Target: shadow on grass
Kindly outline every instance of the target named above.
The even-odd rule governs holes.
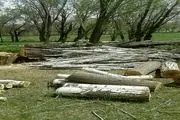
[[[170,83],[164,85],[167,87],[171,87],[180,88],[180,84],[178,84],[174,82]]]

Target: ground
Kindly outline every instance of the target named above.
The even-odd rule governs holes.
[[[180,104],[179,87],[177,86],[174,87],[170,86],[163,86],[160,90],[155,93],[152,93],[151,101],[142,103],[140,102],[115,101],[91,99],[66,98],[57,98],[52,96],[54,91],[55,90],[47,88],[47,82],[53,80],[58,73],[71,73],[75,70],[41,70],[24,66],[25,65],[14,65],[12,66],[7,66],[1,67],[0,72],[1,79],[10,79],[30,81],[31,85],[27,88],[17,88],[11,89],[6,91],[3,96],[7,96],[8,100],[7,102],[0,102],[0,120],[58,120],[56,119],[63,120],[99,120],[92,113],[93,110],[99,115],[106,120],[132,120],[133,118],[127,114],[123,113],[122,110],[123,110],[135,116],[139,120],[179,120],[178,116],[180,115]],[[172,82],[168,80],[162,79],[160,80],[166,82]]]

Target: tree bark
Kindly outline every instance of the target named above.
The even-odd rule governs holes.
[[[81,97],[96,98],[113,99],[122,100],[126,100],[131,101],[129,100],[142,101],[150,101],[150,97],[151,97],[149,88],[148,87],[132,86],[127,86],[109,85],[105,85],[87,84],[83,84],[69,83],[65,83],[63,86],[63,87],[58,88],[55,93],[58,95],[66,96],[71,97]]]
[[[160,88],[162,84],[161,83],[156,81],[141,80],[133,79],[135,80],[129,79],[124,79],[120,77],[119,79],[119,77],[115,77],[108,75],[102,75],[91,73],[80,71],[82,72],[77,72],[70,75],[67,79],[69,82],[83,83],[94,84],[104,84],[108,85],[106,84],[113,85],[122,85],[139,86],[145,86],[149,87],[151,91],[155,91],[159,89]]]

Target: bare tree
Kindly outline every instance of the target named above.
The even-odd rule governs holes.
[[[48,42],[51,35],[52,26],[54,23],[58,18],[63,9],[67,2],[67,0],[51,0],[53,1],[47,0],[21,0],[21,3],[19,5],[23,6],[22,12],[29,17],[34,24],[36,28],[39,33],[39,37],[40,41],[44,42]]]
[[[121,12],[121,17],[128,28],[127,32],[129,41],[134,41],[149,40],[152,38],[152,34],[158,30],[161,26],[165,24],[177,15],[180,11],[175,8],[177,8],[179,4],[179,0],[170,1],[164,0],[161,1],[157,0],[146,0],[137,2],[136,0],[132,1],[132,5],[131,7],[128,3]],[[130,7],[132,8],[127,8]]]
[[[100,6],[99,14],[97,19],[96,24],[91,35],[89,42],[94,43],[100,42],[99,41],[102,35],[105,30],[108,23],[109,23],[109,19],[115,14],[117,9],[120,7],[124,0],[99,0]]]

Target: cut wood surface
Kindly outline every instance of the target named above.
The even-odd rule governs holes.
[[[150,91],[148,87],[136,86],[127,86],[109,85],[103,85],[89,84],[85,84],[69,83],[65,83],[63,87],[58,88],[55,93],[58,95],[66,96],[71,97],[81,97],[96,98],[113,99],[128,100],[145,101],[150,101],[150,97],[151,97]]]
[[[128,75],[126,76],[131,75],[145,75],[155,72],[158,68],[159,70],[161,66],[161,62],[155,61],[150,61],[146,62],[137,66],[134,68],[129,70],[127,69],[125,73],[125,75]]]
[[[102,75],[94,73],[85,72],[81,71],[77,72],[76,72],[70,75],[67,79],[69,82],[81,83],[94,84],[101,84],[118,85],[122,85],[139,86],[145,86],[149,87],[151,91],[155,91],[159,89],[160,88],[162,84],[160,82],[154,81],[145,80],[131,79],[123,79],[120,77],[113,77],[109,75]]]
[[[103,75],[108,75],[114,77],[118,77],[120,79],[127,80],[125,79],[129,80],[133,80],[135,79],[142,80],[152,80],[153,78],[153,76],[151,75],[147,75],[133,76],[126,76],[115,74],[110,73],[103,71],[98,70],[93,68],[82,68],[82,70],[93,73],[95,73]]]
[[[17,58],[17,54],[13,53],[1,52],[0,53],[0,65],[9,65],[13,63],[16,59]]]
[[[172,78],[175,82],[176,83],[180,84],[180,70],[177,63],[169,61],[167,61],[163,63],[161,69],[161,76],[165,78]]]
[[[4,84],[6,88],[11,88],[11,86],[16,87],[28,87],[30,84],[31,83],[27,81],[23,81],[9,80],[0,80],[0,84]]]

